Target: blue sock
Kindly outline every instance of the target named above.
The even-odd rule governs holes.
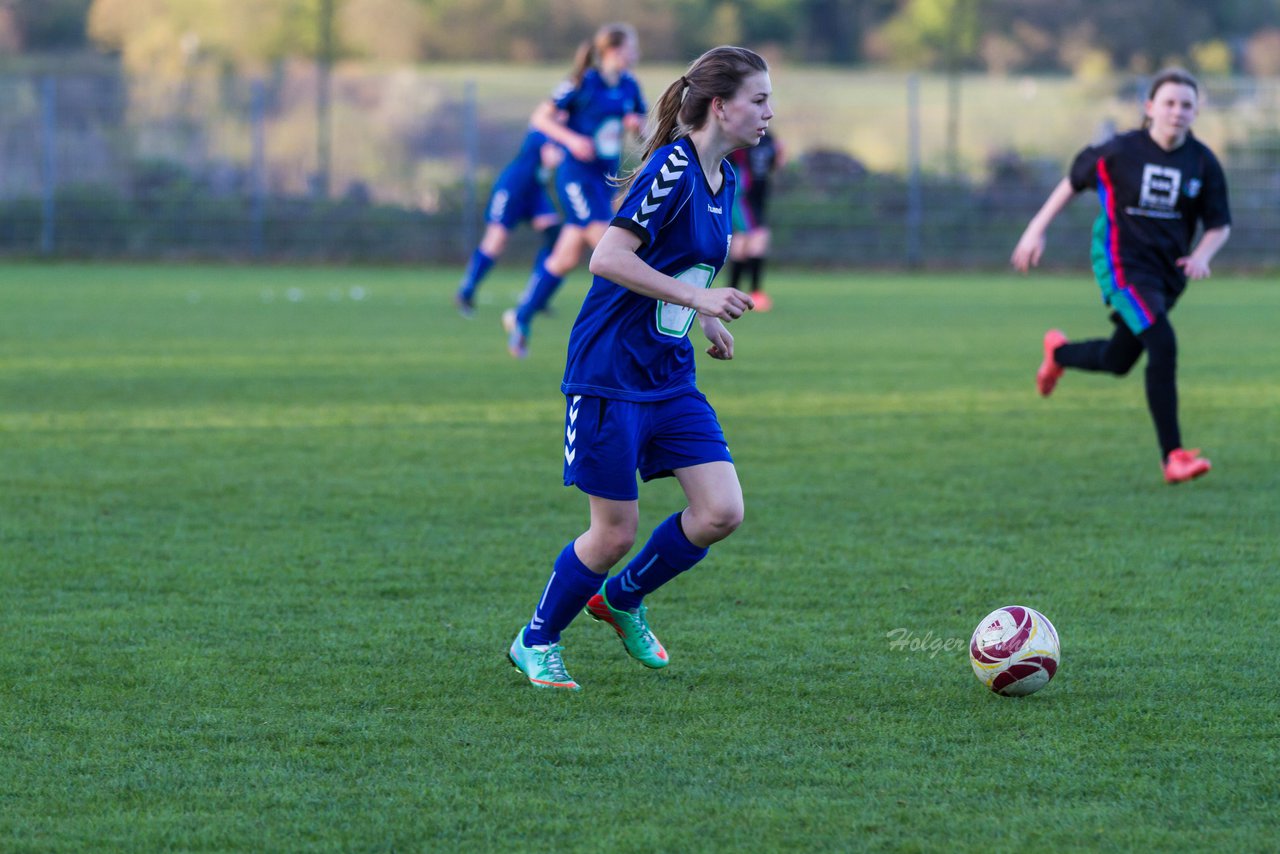
[[[708,552],[707,548],[695,546],[686,537],[680,524],[681,510],[659,524],[639,553],[616,575],[608,579],[605,586],[608,602],[615,610],[632,610],[638,607],[644,597],[700,561]]]
[[[469,300],[473,297],[476,290],[483,279],[495,263],[495,259],[487,255],[478,248],[475,249],[465,272],[458,291],[459,295]]]
[[[531,270],[544,269],[543,265],[546,259],[550,255],[552,247],[544,247],[539,250],[535,257]]]
[[[550,273],[542,263],[538,263],[534,268],[517,309],[517,321],[526,329],[534,315],[547,304],[563,281],[563,277]]]
[[[558,643],[562,631],[582,611],[590,597],[600,589],[604,576],[590,571],[577,557],[572,540],[562,551],[555,561],[553,571],[532,619],[524,631],[524,642],[526,646]]]

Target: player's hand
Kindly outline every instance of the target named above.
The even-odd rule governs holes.
[[[548,170],[555,170],[563,161],[565,154],[564,150],[559,145],[549,142],[543,144],[540,149],[540,160],[543,167]]]
[[[594,161],[596,157],[596,153],[594,141],[589,137],[582,135],[577,135],[571,139],[570,143],[565,146],[571,155],[577,160],[581,162],[590,162]]]
[[[1187,276],[1190,279],[1196,280],[1208,278],[1210,275],[1210,268],[1208,263],[1201,261],[1193,255],[1178,258],[1175,263]]]
[[[717,360],[732,360],[734,353],[734,338],[718,319],[710,318],[702,318],[701,325],[704,333],[712,345],[706,351],[708,355]]]
[[[727,323],[742,316],[746,311],[755,309],[754,303],[748,295],[734,288],[712,288],[698,291],[692,306],[701,316],[718,319]]]
[[[1022,273],[1028,272],[1030,268],[1038,265],[1043,253],[1045,245],[1045,239],[1043,235],[1030,233],[1025,233],[1015,247],[1011,256],[1011,264],[1018,271]]]

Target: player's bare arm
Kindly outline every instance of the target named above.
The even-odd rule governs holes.
[[[1194,251],[1187,256],[1177,259],[1176,263],[1190,279],[1197,280],[1209,277],[1211,260],[1227,241],[1231,230],[1229,225],[1206,230],[1202,236]]]
[[[605,278],[643,295],[693,309],[701,316],[714,318],[727,322],[736,319],[755,305],[747,294],[732,288],[700,288],[663,274],[651,267],[636,254],[641,244],[640,237],[625,229],[611,225],[592,254],[589,268],[592,274]]]
[[[1063,178],[1030,222],[1016,245],[1011,257],[1011,263],[1016,270],[1025,274],[1032,267],[1037,266],[1042,256],[1045,244],[1045,234],[1050,223],[1069,204],[1076,194],[1068,178]]]

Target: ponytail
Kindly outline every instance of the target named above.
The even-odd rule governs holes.
[[[629,23],[612,23],[601,26],[591,39],[581,42],[575,52],[572,68],[569,79],[575,87],[579,85],[588,69],[598,67],[601,57],[605,50],[618,47],[626,42],[637,38],[635,30]]]
[[[597,60],[591,40],[585,40],[580,43],[575,52],[572,66],[569,78],[575,88],[580,85],[587,70],[597,64]]]

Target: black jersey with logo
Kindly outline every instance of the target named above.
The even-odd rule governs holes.
[[[774,170],[777,163],[778,155],[777,144],[774,138],[766,132],[756,145],[741,150],[744,154],[749,175],[753,181],[766,181]]]
[[[745,206],[748,220],[752,227],[765,225],[771,175],[777,166],[778,158],[778,144],[767,132],[756,145],[731,152],[728,158],[739,178],[739,204]]]
[[[1185,142],[1173,151],[1164,151],[1145,130],[1135,130],[1082,150],[1072,163],[1068,180],[1077,192],[1095,187],[1102,207],[1094,232],[1093,260],[1108,268],[1117,285],[1133,284],[1148,287],[1163,287],[1179,293],[1185,286],[1186,276],[1176,265],[1176,260],[1189,254],[1198,224],[1210,229],[1231,224],[1227,188],[1222,168],[1212,151],[1189,132]]]

